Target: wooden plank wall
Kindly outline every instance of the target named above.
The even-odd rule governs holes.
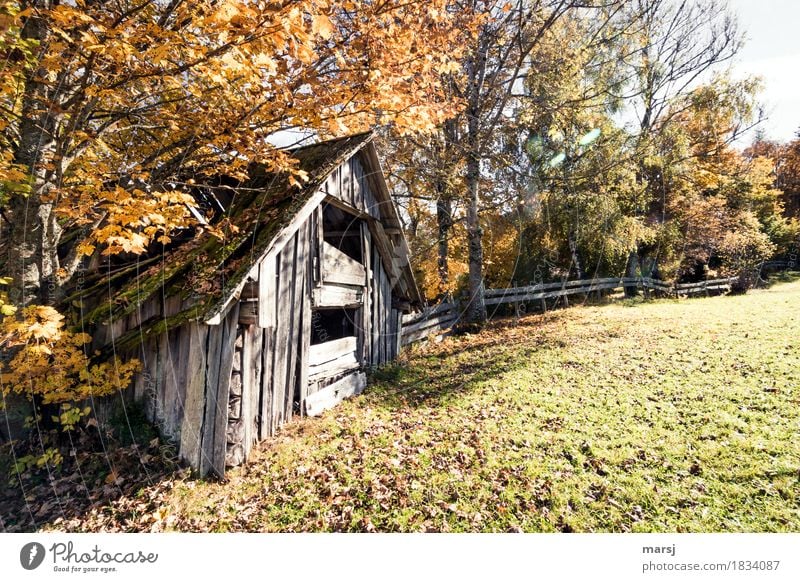
[[[358,155],[356,155],[333,171],[326,181],[322,188],[326,193],[337,198],[347,204],[376,219],[381,219],[381,210],[378,204],[368,177]]]
[[[371,320],[369,328],[369,362],[373,365],[381,365],[394,359],[398,353],[398,335],[400,330],[398,310],[392,308],[392,290],[389,277],[381,261],[377,248],[373,247],[371,255],[372,271],[369,309],[365,311],[370,314]]]
[[[133,397],[142,403],[147,417],[159,430],[162,436],[176,445],[181,459],[202,474],[213,473],[224,476],[230,396],[230,381],[233,369],[239,311],[237,302],[221,324],[213,327],[192,321],[153,337],[144,337],[137,349],[127,354],[120,354],[123,359],[136,358],[142,363],[142,370],[135,376],[132,393]]]
[[[304,396],[304,386],[307,382],[311,321],[310,297],[313,281],[312,229],[316,234],[316,215],[312,213],[312,219],[306,221],[282,249],[264,261],[266,267],[259,270],[259,325],[263,334],[253,333],[244,339],[250,345],[244,348],[245,352],[262,355],[258,378],[251,372],[255,392],[251,397],[254,411],[259,411],[251,420],[257,428],[252,434],[262,440],[274,434],[294,414],[294,402]]]
[[[211,472],[224,477],[227,443],[227,431],[230,379],[234,356],[237,333],[239,304],[237,302],[220,325],[210,326],[207,345],[206,394],[204,417],[201,434],[201,452],[199,470],[202,475]]]

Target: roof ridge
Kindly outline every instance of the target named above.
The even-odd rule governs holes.
[[[360,138],[368,138],[363,141],[374,138],[375,132],[372,128],[362,132],[315,142],[303,145],[291,146],[282,148],[278,148],[291,153],[308,148],[323,146],[327,146],[347,140],[357,140]]]

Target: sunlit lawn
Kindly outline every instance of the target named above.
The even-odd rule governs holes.
[[[180,479],[149,504],[150,489],[141,491],[142,507],[159,507],[153,515],[131,511],[132,503],[103,508],[79,528],[214,530],[546,531],[800,531],[800,281],[741,296],[576,307],[497,324],[481,334],[449,338],[439,344],[411,350],[397,366],[376,372],[369,391],[319,418],[295,422],[260,449],[247,467],[231,471],[227,483]]]

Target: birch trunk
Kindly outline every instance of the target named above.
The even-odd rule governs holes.
[[[57,273],[59,266],[57,247],[61,233],[54,211],[55,163],[54,165],[55,136],[59,120],[52,107],[53,95],[46,82],[46,72],[33,67],[25,76],[19,137],[14,154],[15,162],[29,168],[31,190],[26,196],[14,194],[9,202],[11,221],[7,234],[9,247],[5,271],[15,281],[10,289],[10,297],[18,306],[36,303],[54,305],[59,299]],[[37,40],[43,48],[47,41],[48,31],[44,20],[33,15],[27,19],[21,34],[23,38]],[[33,2],[34,8],[49,8],[50,2]]]

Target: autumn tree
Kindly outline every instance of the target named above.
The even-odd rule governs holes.
[[[599,19],[593,14],[570,14],[559,22],[531,55],[535,66],[524,82],[525,95],[519,113],[520,126],[526,139],[524,148],[529,164],[521,215],[523,225],[519,274],[529,280],[554,277],[584,278],[605,270],[613,273],[621,246],[626,248],[635,233],[625,215],[624,203],[635,185],[631,179],[632,160],[628,150],[630,135],[616,124],[614,116],[618,114],[623,102],[621,95],[625,78],[618,61],[626,46],[621,41],[636,23],[620,17],[621,7]]]
[[[669,148],[660,154],[666,162],[662,185],[664,212],[662,223],[665,230],[672,233],[671,240],[659,240],[664,269],[679,279],[695,280],[713,271],[723,275],[739,277],[739,290],[745,290],[754,283],[758,265],[786,245],[795,228],[784,216],[780,191],[773,187],[774,164],[767,157],[750,157],[732,148],[730,141],[740,127],[748,125],[755,113],[758,82],[753,80],[734,81],[718,75],[711,84],[698,87],[685,98],[672,104],[676,111],[669,134]]]
[[[638,25],[626,37],[627,48],[620,62],[629,72],[630,79],[625,97],[635,112],[637,121],[634,130],[636,138],[637,178],[641,186],[636,197],[630,201],[635,215],[645,226],[657,226],[662,222],[664,194],[662,190],[664,165],[659,156],[659,141],[670,128],[670,122],[679,112],[673,104],[690,93],[705,72],[732,58],[741,46],[741,37],[735,20],[723,0],[636,0],[627,4],[627,18]],[[627,276],[637,276],[642,260],[647,257],[657,268],[658,250],[643,239],[635,242],[629,253],[626,270]],[[635,288],[628,287],[625,294],[635,294]]]
[[[745,155],[752,160],[761,157],[770,159],[774,165],[774,186],[783,192],[783,198],[786,216],[800,218],[800,132],[798,132],[797,137],[788,143],[780,143],[766,139],[762,136],[757,136],[753,144],[744,151]]]
[[[458,104],[444,92],[442,77],[458,67],[457,31],[447,2],[435,0],[424,3],[310,0],[240,2],[231,0],[91,2],[87,1],[23,0],[0,3],[0,48],[5,63],[0,78],[0,172],[2,216],[0,273],[9,278],[2,338],[6,361],[27,345],[54,360],[59,352],[67,359],[84,337],[69,335],[61,324],[63,290],[82,268],[92,268],[116,253],[140,253],[167,243],[175,230],[194,226],[197,213],[189,188],[214,176],[244,177],[249,164],[256,160],[275,172],[289,172],[302,181],[290,155],[272,146],[269,138],[280,131],[295,128],[310,129],[322,136],[336,136],[383,124],[400,134],[431,129],[456,113]],[[3,375],[3,391],[32,379]],[[64,366],[90,367],[85,359]],[[27,371],[41,370],[36,359]],[[224,227],[211,234],[225,238]]]
[[[385,153],[387,179],[392,189],[394,199],[408,219],[406,232],[411,252],[411,260],[426,295],[431,298],[442,297],[454,291],[457,280],[458,269],[454,272],[452,268],[453,253],[458,251],[452,245],[453,231],[461,205],[460,193],[463,189],[463,174],[464,166],[460,143],[460,129],[456,118],[451,118],[432,132],[402,136],[391,134],[384,136],[382,149]]]
[[[463,224],[466,235],[467,276],[465,286],[468,298],[464,319],[468,323],[481,323],[487,318],[483,297],[484,275],[484,226],[481,221],[485,211],[494,212],[502,211],[509,202],[514,207],[516,184],[507,181],[515,175],[509,169],[525,156],[520,151],[519,129],[515,109],[519,107],[521,81],[527,74],[535,74],[536,64],[530,56],[555,24],[567,14],[580,11],[599,11],[602,20],[622,2],[577,2],[562,0],[471,1],[453,2],[454,12],[471,15],[478,24],[476,35],[466,43],[460,69],[448,75],[452,94],[463,102],[465,108],[451,122],[456,131],[443,131],[442,137],[449,140],[448,153],[452,152],[457,159],[459,189],[454,197],[446,197],[435,213],[446,220],[439,222],[440,233],[449,232],[448,221]],[[440,264],[444,263],[442,253],[449,250],[443,243],[440,247]],[[462,216],[454,217],[454,209],[461,210]]]

